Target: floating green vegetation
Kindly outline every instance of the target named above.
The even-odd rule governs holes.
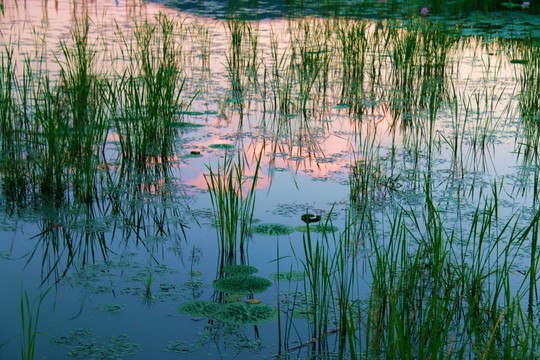
[[[196,349],[198,349],[197,346],[193,345],[181,340],[176,340],[178,341],[170,341],[166,348],[165,347],[165,351],[169,352],[187,354],[194,354]]]
[[[223,298],[225,302],[238,302],[242,300],[243,295],[241,294],[231,294],[224,296],[224,298]]]
[[[292,315],[297,318],[310,320],[314,319],[315,315],[315,314],[311,308],[296,308],[292,311]]]
[[[510,62],[512,64],[527,64],[528,62],[528,60],[526,59],[511,59]]]
[[[322,224],[319,224],[315,225],[309,226],[309,230],[310,232],[321,233],[326,233],[335,232],[339,229],[335,226]],[[300,226],[296,226],[296,230],[302,232],[307,232],[308,230],[308,226],[306,225],[298,225]]]
[[[218,310],[219,310],[222,305],[216,302],[210,301],[205,301],[195,300],[183,304],[178,307],[178,311],[182,314],[189,315],[196,317],[213,317]]]
[[[190,276],[201,276],[202,274],[202,272],[198,270],[194,270],[189,272]]]
[[[226,293],[247,294],[251,294],[260,293],[264,291],[273,284],[270,280],[260,277],[249,275],[237,275],[235,276],[231,276],[218,279],[213,282],[213,285],[216,290],[221,291]]]
[[[290,226],[282,224],[272,223],[264,223],[252,227],[251,232],[255,234],[268,235],[273,236],[288,235],[294,232],[294,228]]]
[[[303,280],[305,277],[305,272],[303,271],[289,271],[287,272],[279,272],[271,274],[270,273],[270,278],[271,278],[277,281],[293,282],[297,282]]]
[[[91,338],[92,330],[77,329],[70,332],[67,336],[55,337],[50,341],[54,344],[59,345],[67,348],[69,356],[81,359],[95,359],[110,360],[122,358],[135,354],[139,350],[140,346],[132,341],[128,336],[123,334],[116,336],[111,336],[107,342],[99,343],[97,339]]]
[[[206,125],[194,123],[188,122],[178,121],[180,122],[171,122],[170,125],[171,128],[181,129],[186,128],[196,128],[203,127]]]
[[[209,145],[209,148],[216,149],[224,149],[226,150],[235,148],[233,144],[221,143],[215,143],[217,144],[213,144]]]
[[[265,304],[260,303],[258,304],[250,304],[243,302],[234,302],[223,305],[218,313],[216,313],[215,318],[226,323],[238,325],[256,325],[273,321],[277,319],[278,314],[277,309]]]
[[[114,314],[116,315],[121,313],[126,307],[126,305],[122,304],[105,304],[95,308],[96,311],[105,313]]]
[[[239,265],[230,265],[223,268],[223,272],[230,275],[251,275],[258,272],[259,270],[255,267],[248,265],[241,265],[237,264]]]

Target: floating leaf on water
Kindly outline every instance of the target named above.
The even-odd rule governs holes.
[[[288,271],[286,272],[281,272],[270,274],[270,278],[271,278],[277,281],[295,282],[303,280],[305,277],[305,272],[303,271]]]
[[[202,274],[202,272],[198,270],[194,270],[189,272],[190,276],[201,276]]]
[[[510,62],[512,64],[527,64],[528,62],[528,60],[524,59],[511,59]]]
[[[336,105],[332,108],[337,110],[342,109],[348,109],[352,106],[350,104],[346,103],[340,103]]]
[[[172,122],[168,125],[172,128],[193,128],[204,127],[205,125],[188,122]]]
[[[255,267],[247,265],[243,265],[237,264],[239,265],[230,265],[223,268],[223,272],[230,275],[251,275],[258,272],[259,270]]]
[[[222,305],[216,302],[210,301],[205,301],[195,300],[183,304],[178,307],[178,311],[182,314],[189,315],[197,317],[213,317],[215,313],[219,310]]]
[[[229,302],[237,302],[242,300],[243,295],[241,294],[231,294],[224,296],[224,301]]]
[[[199,116],[204,115],[206,114],[204,112],[196,111],[178,111],[177,113],[181,115]]]
[[[234,145],[233,144],[219,143],[215,143],[217,144],[213,144],[209,145],[209,148],[216,149],[233,149],[234,147]]]
[[[315,314],[312,309],[306,308],[295,308],[292,313],[293,316],[297,318],[312,320],[315,316]]]
[[[515,9],[521,7],[521,4],[517,4],[509,2],[504,2],[506,3],[501,3],[500,5],[505,7],[509,9]]]
[[[192,290],[201,289],[204,285],[204,283],[200,280],[191,280],[193,281],[188,281],[183,284],[184,287]]]
[[[189,153],[181,156],[182,159],[197,158],[201,158],[205,155],[199,154],[201,153],[197,154]]]
[[[237,275],[235,276],[231,276],[218,279],[213,282],[213,285],[216,290],[221,291],[226,293],[249,294],[261,293],[273,284],[270,280],[261,277],[250,275]]]
[[[315,225],[309,226],[309,230],[310,232],[321,233],[326,233],[335,232],[339,229],[335,226],[320,224]],[[308,226],[306,225],[300,225],[296,227],[296,230],[300,232],[307,232],[308,230]]]
[[[188,343],[184,341],[179,340],[177,341],[171,341],[165,349],[165,351],[170,352],[186,354],[194,354],[195,352],[195,347],[191,344]]]
[[[290,226],[282,224],[270,223],[264,223],[252,227],[251,232],[256,234],[276,236],[292,234],[294,232],[294,228]]]
[[[278,313],[276,309],[266,304],[248,304],[244,302],[236,302],[223,305],[221,309],[215,314],[215,318],[226,323],[238,325],[256,325],[273,321],[277,319]]]
[[[122,304],[106,304],[95,309],[98,311],[113,314],[118,314],[123,311],[126,307],[126,305]]]
[[[262,300],[256,299],[249,299],[245,300],[246,303],[251,304],[258,304],[262,303]]]

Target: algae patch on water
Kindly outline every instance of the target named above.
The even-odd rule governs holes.
[[[288,235],[294,232],[294,228],[290,226],[282,224],[270,223],[264,223],[252,227],[251,232],[255,234],[268,235],[273,236]]]
[[[249,275],[237,275],[235,276],[231,276],[215,280],[213,283],[214,288],[219,291],[227,293],[242,294],[251,294],[260,293],[264,291],[273,284],[270,280],[260,277]]]
[[[215,318],[226,323],[238,325],[256,325],[273,321],[273,320],[277,319],[278,314],[277,309],[265,304],[260,303],[256,304],[250,304],[242,302],[227,303],[216,313]]]

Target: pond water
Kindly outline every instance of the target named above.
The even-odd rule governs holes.
[[[403,358],[442,354],[452,357],[517,358],[539,356],[537,325],[538,149],[540,48],[536,39],[537,19],[522,8],[485,17],[479,14],[451,22],[414,12],[406,20],[383,18],[391,11],[383,1],[371,4],[365,20],[349,17],[345,6],[333,17],[324,6],[291,15],[282,3],[232,10],[210,2],[161,3],[130,1],[67,2],[31,0],[1,4],[0,128],[2,188],[0,218],[1,358],[13,359],[25,354],[39,359],[260,358]],[[230,265],[249,265],[259,270],[253,275],[234,275],[251,268]]]

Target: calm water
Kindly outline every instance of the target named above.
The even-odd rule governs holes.
[[[153,3],[98,1],[78,6],[76,13],[87,7],[90,18],[89,41],[96,53],[96,71],[112,78],[115,70],[124,67],[118,30],[130,38],[134,24],[163,12],[183,25],[181,66],[186,80],[182,98],[192,105],[178,119],[205,126],[183,129],[175,140],[175,151],[166,168],[149,161],[146,173],[123,175],[117,133],[109,130],[104,159],[113,181],[101,180],[98,198],[90,208],[68,200],[61,207],[52,207],[39,200],[25,207],[4,202],[0,216],[0,277],[2,320],[0,331],[0,358],[20,358],[21,293],[26,291],[31,301],[52,286],[41,306],[36,347],[37,359],[100,358],[123,346],[125,357],[135,359],[214,357],[244,359],[270,357],[280,351],[277,321],[257,326],[232,326],[179,314],[177,307],[190,300],[216,299],[212,283],[219,275],[220,254],[205,175],[224,161],[225,155],[241,153],[250,163],[245,176],[253,175],[258,154],[262,154],[254,214],[256,221],[299,226],[305,211],[326,216],[332,211],[332,223],[340,229],[330,237],[339,240],[351,207],[351,174],[354,167],[369,164],[373,183],[368,186],[369,211],[384,243],[388,236],[390,219],[398,208],[421,214],[425,204],[425,183],[432,186],[433,203],[442,214],[446,228],[464,232],[478,205],[497,192],[498,222],[493,224],[494,234],[513,216],[521,216],[517,226],[525,227],[535,215],[533,184],[536,163],[523,155],[526,139],[520,107],[521,82],[525,64],[514,61],[528,55],[512,42],[487,36],[456,39],[450,46],[442,73],[435,76],[447,89],[435,109],[430,108],[430,93],[421,101],[416,91],[429,76],[420,76],[400,90],[393,70],[399,67],[392,55],[397,46],[387,39],[366,50],[365,90],[360,97],[351,96],[343,81],[343,60],[335,32],[319,43],[316,31],[336,25],[322,18],[292,19],[262,16],[260,21],[247,23],[258,38],[257,49],[244,37],[242,61],[256,52],[256,77],[248,72],[232,77],[230,31],[225,20],[199,16]],[[16,5],[5,3],[0,28],[2,45],[11,44],[20,75],[26,58],[34,68],[42,64],[54,79],[59,76],[60,42],[70,43],[75,10],[65,2],[27,0]],[[257,275],[267,278],[280,269],[304,270],[303,232],[280,236],[252,235],[246,251],[236,257],[259,269]],[[306,109],[301,107],[300,77],[290,81],[293,106],[275,102],[287,85],[287,63],[292,57],[290,43],[297,45],[295,58],[324,55],[324,64],[310,86]],[[369,295],[371,280],[369,261],[373,251],[360,230],[355,230],[358,298]],[[275,285],[254,297],[269,305],[285,304],[305,287],[302,281]],[[530,245],[527,241],[517,253],[513,287],[518,287],[530,261]],[[287,347],[293,347],[310,340],[306,319],[295,319]],[[367,34],[404,31],[392,21],[366,21]],[[283,64],[273,62],[271,44],[276,38],[278,59],[285,59]],[[232,150],[209,147],[216,144],[231,144]],[[275,68],[282,74],[279,79],[271,77]],[[240,98],[234,81],[242,82]],[[174,343],[179,353],[165,350]],[[187,156],[194,150],[203,156]],[[151,280],[150,293],[144,287]]]

